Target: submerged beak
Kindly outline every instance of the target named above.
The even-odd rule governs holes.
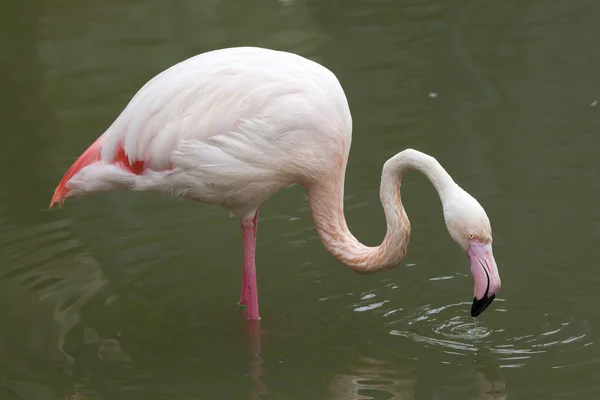
[[[471,316],[476,317],[482,313],[491,303],[494,299],[496,294],[500,288],[501,282],[494,257],[493,256],[491,243],[483,243],[473,240],[470,243],[467,253],[470,259],[471,272],[474,278],[474,298],[471,310]]]

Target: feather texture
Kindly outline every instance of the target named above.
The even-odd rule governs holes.
[[[319,177],[330,179],[344,172],[351,141],[352,121],[346,97],[335,75],[323,66],[295,54],[259,48],[246,47],[218,50],[198,55],[173,66],[159,74],[142,87],[111,126],[77,161],[65,176],[51,202],[61,202],[66,198],[93,192],[120,188],[159,191],[208,203],[220,204],[239,217],[251,212],[273,193],[293,183],[306,183]]]
[[[405,256],[410,234],[410,223],[402,204],[400,193],[401,180],[407,170],[418,170],[427,176],[439,194],[447,227],[453,239],[469,254],[476,283],[475,298],[472,315],[476,316],[492,301],[501,284],[491,248],[492,237],[491,226],[483,207],[469,194],[457,185],[435,158],[409,148],[395,155],[383,165],[380,196],[387,223],[387,233],[381,245],[373,247],[363,245],[349,231],[343,211],[344,180],[352,133],[352,120],[344,91],[334,74],[325,67],[295,54],[258,48],[245,47],[219,50],[198,55],[173,66],[155,77],[142,87],[107,131],[85,151],[67,172],[56,190],[51,204],[69,197],[107,190],[123,189],[161,192],[222,206],[241,219],[248,256],[248,276],[253,276],[255,234],[258,206],[274,193],[294,183],[302,184],[308,191],[309,203],[317,231],[328,251],[343,264],[360,273],[371,273],[396,267]],[[256,297],[252,307],[253,318],[258,316]]]

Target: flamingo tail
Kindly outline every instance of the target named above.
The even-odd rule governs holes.
[[[90,165],[101,161],[101,153],[104,140],[104,136],[100,136],[72,165],[66,172],[56,189],[50,203],[50,209],[57,202],[61,207],[71,190],[67,187],[70,180],[84,168]],[[137,175],[143,174],[144,169],[144,162],[140,161],[130,162],[122,147],[117,152],[115,159],[111,164],[119,166],[121,170]]]

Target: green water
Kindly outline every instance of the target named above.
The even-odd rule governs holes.
[[[232,1],[29,1],[5,3],[0,18],[0,115],[2,123],[0,191],[0,399],[402,399],[591,399],[600,394],[599,287],[600,188],[597,149],[600,144],[599,3],[587,0],[487,1],[286,1],[264,0]],[[408,146],[433,154],[465,189],[485,206],[494,228],[494,252],[504,284],[497,299],[475,324],[469,313],[473,287],[467,258],[447,235],[437,195],[427,179],[416,173],[408,174],[401,188],[413,229],[406,260],[394,271],[368,276],[357,275],[337,263],[324,249],[315,232],[303,189],[292,186],[262,206],[256,254],[262,319],[259,326],[245,324],[237,304],[241,274],[242,244],[238,222],[219,209],[154,194],[115,193],[69,201],[63,209],[47,209],[53,190],[70,164],[114,119],[141,85],[165,68],[192,55],[217,48],[250,44],[296,52],[332,68],[345,88],[354,117],[354,134],[347,179],[346,208],[350,228],[364,244],[379,244],[386,227],[378,197],[379,179],[384,160]]]

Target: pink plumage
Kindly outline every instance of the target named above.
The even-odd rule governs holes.
[[[299,184],[306,187],[316,228],[324,244],[334,257],[355,271],[369,273],[395,267],[405,254],[411,227],[401,203],[399,185],[403,170],[409,168],[421,170],[433,181],[445,206],[444,212],[452,237],[464,247],[461,238],[468,233],[484,244],[491,243],[491,229],[485,213],[477,201],[457,186],[434,158],[413,150],[405,150],[386,162],[382,176],[381,197],[388,222],[388,232],[381,246],[367,247],[358,242],[348,230],[343,213],[343,187],[352,134],[352,119],[344,91],[333,73],[321,65],[295,54],[259,48],[245,47],[212,51],[190,58],[160,73],[141,88],[106,132],[89,147],[68,170],[55,191],[51,204],[62,203],[67,198],[98,192],[121,189],[144,191],[156,191],[223,207],[241,220],[245,255],[240,303],[248,305],[248,319],[259,319],[254,255],[259,206],[273,194],[292,184]],[[486,292],[478,301],[492,297],[500,284],[491,250],[485,254],[488,282],[492,279],[492,292]],[[453,229],[451,223],[464,207],[445,207],[457,202],[469,205],[471,212],[460,216],[461,227]]]

